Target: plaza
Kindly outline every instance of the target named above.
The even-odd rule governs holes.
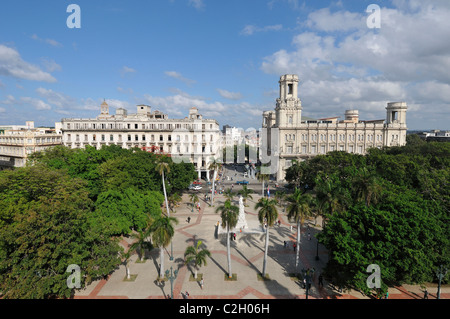
[[[189,293],[188,299],[306,299],[306,291],[301,281],[292,275],[304,269],[314,269],[312,285],[308,293],[308,299],[370,299],[357,291],[340,291],[325,279],[321,288],[318,284],[318,277],[328,258],[327,251],[322,245],[318,245],[315,236],[321,229],[314,224],[314,218],[305,222],[301,231],[300,263],[296,271],[295,266],[295,252],[292,245],[296,240],[296,224],[289,222],[282,206],[278,208],[280,224],[270,228],[270,238],[267,265],[268,279],[263,280],[260,276],[263,267],[265,236],[264,232],[246,233],[237,232],[235,240],[231,240],[231,260],[232,273],[236,275],[236,280],[226,280],[228,270],[227,259],[226,234],[217,234],[216,228],[221,216],[214,210],[226,200],[222,194],[215,195],[214,208],[204,201],[204,196],[200,196],[201,208],[192,212],[187,191],[181,203],[171,215],[179,220],[173,239],[173,260],[168,259],[171,252],[170,244],[165,250],[164,270],[178,270],[177,276],[173,283],[173,299],[187,298],[185,292]],[[144,263],[139,263],[137,253],[132,256],[129,265],[133,280],[126,282],[126,270],[123,264],[106,279],[94,282],[74,295],[76,299],[165,299],[171,296],[171,284],[169,280],[157,281],[160,259],[159,249],[155,248],[146,254]],[[193,279],[194,266],[185,266],[183,255],[187,246],[195,244],[200,240],[211,253],[211,257],[207,259],[207,265],[198,269],[198,279],[203,278],[204,285],[201,289],[200,282]],[[261,196],[261,183],[251,179],[248,187],[255,190],[245,209],[246,219],[250,227],[255,228],[259,223],[254,206]],[[389,299],[421,299],[423,295],[422,287],[405,285],[401,287],[389,287]],[[449,287],[441,287],[441,298],[450,298],[450,291]],[[436,287],[428,287],[429,299],[436,298]],[[126,250],[132,242],[132,239],[124,239],[120,243]],[[203,195],[207,190],[206,183],[198,195]],[[242,185],[234,185],[233,191],[241,190]],[[233,200],[236,206],[239,200],[236,195]],[[227,185],[218,185],[226,188],[230,187],[231,182]],[[321,221],[318,217],[316,225],[321,225]],[[318,252],[319,260],[315,260]],[[191,217],[190,223],[186,220]],[[288,243],[285,248],[284,241]]]

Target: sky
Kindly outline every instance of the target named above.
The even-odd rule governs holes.
[[[136,113],[136,105],[145,104],[168,114],[170,118],[185,118],[191,107],[197,107],[204,118],[216,119],[221,127],[226,124],[246,129],[262,127],[262,111],[273,110],[279,94],[279,77],[284,74],[296,74],[300,77],[299,92],[304,116],[316,118],[340,116],[342,120],[346,109],[358,109],[362,120],[386,119],[386,103],[403,101],[408,104],[407,125],[409,130],[450,129],[450,0],[357,0],[353,1],[295,0],[88,0],[1,0],[0,5],[0,124],[24,125],[25,121],[34,120],[36,126],[52,126],[63,118],[95,118],[100,112],[100,104],[105,100],[110,106],[110,113],[115,114],[115,108],[124,107],[131,113]],[[80,28],[70,28],[74,11],[67,9],[71,3],[80,7]],[[367,8],[373,3],[381,9],[378,15]]]

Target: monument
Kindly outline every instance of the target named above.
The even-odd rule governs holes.
[[[248,225],[246,220],[244,208],[243,198],[244,197],[240,196],[239,201],[239,213],[238,220],[237,224],[235,228],[236,230],[240,230],[244,231],[244,229],[248,228]]]

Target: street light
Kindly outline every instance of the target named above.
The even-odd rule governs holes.
[[[440,299],[440,294],[441,282],[442,280],[445,276],[448,270],[445,266],[444,268],[442,264],[436,271],[436,275],[439,281],[438,284],[437,299]]]
[[[318,249],[319,251],[319,240],[317,237],[317,240],[316,253],[315,260],[319,260]]]
[[[173,293],[173,281],[177,278],[178,270],[173,271],[173,267],[171,265],[170,270],[170,276],[169,274],[169,270],[165,270],[167,271],[165,273],[167,277],[171,284],[171,299],[173,299],[174,298]]]
[[[308,294],[311,283],[311,278],[309,274],[306,273],[308,272],[304,269],[302,269],[303,276],[306,290],[306,299],[308,299]]]

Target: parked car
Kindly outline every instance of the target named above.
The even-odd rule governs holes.
[[[194,190],[198,190],[202,189],[202,187],[198,185],[195,185],[195,187],[194,185],[192,189]]]
[[[240,185],[245,185],[249,184],[249,182],[245,180],[241,180],[243,181],[236,181],[236,182],[237,185],[242,184]]]

